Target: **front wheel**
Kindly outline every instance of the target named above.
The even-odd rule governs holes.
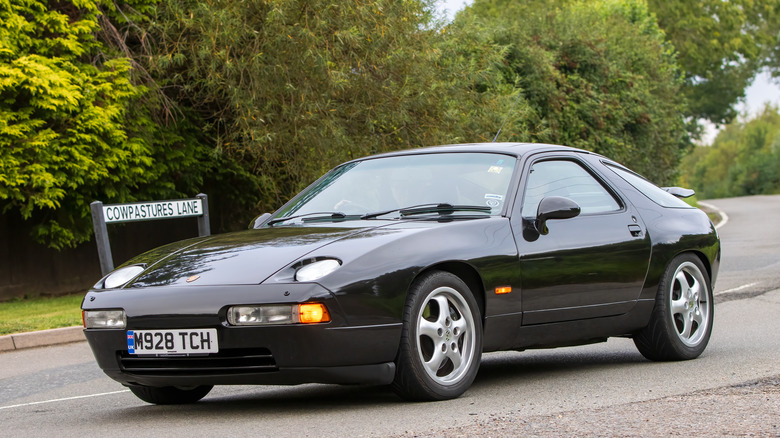
[[[712,331],[714,308],[713,296],[709,279],[701,260],[693,254],[683,254],[674,258],[668,266],[660,283],[655,305],[649,325],[634,337],[635,344],[642,355],[651,360],[661,361],[694,359],[699,356],[707,346]]]
[[[392,385],[395,392],[405,399],[414,400],[444,400],[458,397],[470,387],[478,370],[482,349],[482,324],[478,305],[467,285],[458,277],[447,272],[434,271],[418,279],[411,288],[404,311],[404,323],[400,348],[396,361],[396,375]]]
[[[205,385],[192,388],[166,387],[157,387],[133,385],[128,387],[133,394],[145,402],[155,404],[185,404],[197,402],[208,394],[214,385]]]

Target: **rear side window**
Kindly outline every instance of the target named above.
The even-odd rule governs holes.
[[[658,205],[669,208],[693,208],[682,200],[668,193],[644,178],[626,169],[607,163],[603,163],[632,186]]]
[[[549,196],[559,196],[568,198],[576,202],[580,206],[582,214],[592,214],[612,212],[621,210],[621,206],[608,190],[582,166],[574,161],[564,160],[549,160],[533,163],[527,182],[523,202],[522,215],[527,218],[536,216],[538,206],[542,199]]]

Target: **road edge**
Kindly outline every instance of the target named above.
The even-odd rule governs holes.
[[[82,326],[67,327],[33,332],[22,333],[0,336],[0,352],[4,352],[46,346],[86,341]]]

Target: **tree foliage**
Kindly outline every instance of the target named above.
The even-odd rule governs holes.
[[[780,24],[780,0],[702,0],[698,1],[682,0],[647,0],[650,10],[656,15],[659,24],[678,53],[678,61],[686,75],[685,94],[689,104],[688,115],[695,119],[703,118],[718,124],[729,123],[736,115],[735,105],[744,97],[744,91],[761,67],[770,66],[778,75]]]
[[[683,183],[695,189],[699,199],[780,193],[780,116],[777,107],[767,106],[759,115],[748,121],[735,121],[725,127],[718,135],[711,146],[698,146],[690,156],[686,157],[682,165],[683,173],[682,177]]]
[[[376,0],[335,2],[328,0],[131,0],[127,2],[68,0],[0,0],[0,169],[0,208],[19,212],[37,225],[36,236],[55,247],[72,245],[90,237],[89,203],[96,198],[109,203],[207,193],[223,220],[215,229],[234,228],[251,216],[251,209],[271,211],[336,163],[373,153],[437,144],[490,141],[505,121],[500,140],[560,143],[591,150],[614,157],[659,182],[669,182],[688,143],[683,124],[682,76],[659,28],[641,0],[604,0],[570,3],[477,0],[472,8],[447,26],[435,20],[432,0]]]
[[[776,78],[780,73],[780,0],[646,0],[647,8],[655,17],[667,40],[675,49],[677,62],[684,74],[683,92],[687,102],[686,115],[690,119],[689,128],[693,134],[698,135],[698,120],[705,119],[717,124],[729,123],[736,115],[735,107],[744,97],[746,88],[762,68],[769,68]],[[539,10],[555,8],[563,13],[570,7],[589,3],[598,4],[600,0],[495,0],[487,2],[475,0],[474,8],[483,12],[488,9],[497,16],[519,10],[529,13]]]
[[[675,179],[677,165],[689,146],[683,118],[684,102],[681,95],[682,73],[676,66],[674,54],[644,3],[640,0],[571,2],[476,0],[472,7],[457,16],[456,20],[480,18],[490,27],[496,43],[507,47],[504,79],[520,88],[525,109],[521,124],[509,130],[503,139],[556,143],[592,150],[620,161],[659,183],[667,183]]]
[[[118,11],[113,3],[80,1],[0,0],[0,100],[0,207],[4,211],[14,210],[33,223],[34,238],[58,249],[90,239],[91,225],[89,203],[98,199],[108,203],[178,196],[185,192],[193,196],[203,181],[202,175],[208,170],[208,149],[188,142],[186,129],[171,129],[155,121],[154,112],[158,110],[146,87],[136,84],[130,60],[101,41],[97,36],[129,24],[128,19],[143,17],[142,13],[126,5],[128,12]],[[139,1],[135,6],[142,11],[149,7]]]
[[[485,140],[487,131],[496,129],[498,116],[485,110],[508,97],[501,94],[480,93],[491,87],[489,73],[499,54],[476,38],[461,38],[468,46],[447,44],[432,15],[432,2],[413,0],[382,0],[359,2],[335,2],[328,0],[229,1],[167,0],[161,2],[145,38],[153,42],[145,62],[169,98],[194,112],[204,123],[203,138],[218,149],[249,164],[261,182],[257,200],[260,209],[272,210],[338,162],[369,154],[452,141]]]

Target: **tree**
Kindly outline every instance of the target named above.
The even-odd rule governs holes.
[[[689,128],[694,135],[698,135],[698,120],[705,119],[717,124],[729,123],[736,115],[735,105],[744,98],[745,90],[760,69],[767,66],[777,77],[780,73],[780,0],[703,0],[699,1],[683,0],[646,0],[647,8],[655,17],[666,38],[673,46],[676,52],[677,62],[684,72],[684,83],[683,90],[687,103],[686,115],[690,121]],[[473,9],[481,13],[488,12],[498,17],[504,14],[510,15],[521,10],[526,14],[541,10],[557,9],[563,11],[578,4],[600,4],[602,0],[495,0],[487,1],[475,0]]]
[[[95,199],[116,202],[172,197],[208,191],[218,230],[234,229],[258,210],[273,210],[292,195],[336,163],[366,154],[431,144],[489,139],[511,98],[512,87],[494,81],[501,56],[487,40],[464,33],[448,40],[432,14],[432,2],[415,0],[338,3],[323,1],[226,2],[135,0],[126,3],[29,0],[3,2],[0,56],[0,205],[5,212],[17,212],[34,225],[34,237],[56,248],[74,245],[89,238],[91,231],[88,203]]]
[[[511,88],[498,84],[498,93],[483,93],[493,86],[491,70],[500,60],[500,53],[475,36],[459,35],[458,45],[445,41],[447,35],[434,20],[431,1],[403,0],[381,0],[362,2],[335,2],[328,0],[282,0],[271,2],[206,2],[199,0],[165,0],[157,7],[152,26],[134,40],[151,42],[148,50],[136,45],[135,59],[146,66],[168,98],[203,121],[202,141],[213,143],[217,150],[248,164],[259,181],[259,192],[254,195],[260,210],[273,210],[336,163],[368,154],[441,143],[485,139],[497,128],[502,115],[488,110],[510,99]]]
[[[505,120],[501,140],[555,142],[592,150],[618,159],[659,182],[672,180],[680,155],[688,144],[682,117],[681,74],[676,68],[673,54],[642,0],[607,0],[528,9],[526,3],[478,0],[471,11],[445,27],[434,19],[432,0],[375,0],[359,2],[334,2],[327,0],[221,1],[187,0],[132,0],[126,3],[29,0],[2,0],[0,67],[0,207],[18,212],[36,224],[35,236],[58,248],[90,238],[89,201],[119,202],[189,195],[199,191],[219,194],[211,205],[224,212],[221,230],[246,222],[251,209],[271,211],[336,163],[368,154],[427,145],[491,140]]]
[[[168,129],[154,120],[154,102],[148,99],[148,89],[132,81],[134,72],[128,59],[98,39],[101,21],[115,29],[111,21],[113,2],[99,2],[27,0],[20,1],[0,0],[0,110],[0,207],[3,212],[16,211],[33,225],[33,237],[55,248],[72,246],[91,238],[89,203],[97,199],[116,202],[176,196],[184,192],[193,193],[203,181],[208,150],[188,142],[186,129]],[[118,26],[127,18],[113,19]],[[138,2],[135,6],[143,10],[145,4]],[[116,16],[127,16],[114,9]]]
[[[747,121],[735,121],[726,126],[718,135],[711,146],[698,146],[690,156],[685,158],[682,168],[684,172],[682,176],[683,183],[696,189],[699,198],[712,198],[780,193],[780,114],[777,107],[767,106],[762,113]]]
[[[527,109],[520,126],[511,126],[504,139],[558,143],[595,151],[620,161],[659,183],[674,182],[679,161],[690,146],[683,117],[685,106],[680,93],[683,77],[676,65],[674,54],[644,3],[640,0],[573,2],[515,2],[504,0],[476,0],[472,7],[457,16],[455,22],[468,19],[479,19],[492,30],[496,43],[506,47],[504,80],[519,87]]]
[[[777,65],[780,30],[780,0],[706,0],[700,1],[678,0],[648,0],[648,6],[655,15],[668,40],[673,44],[678,54],[677,60],[686,74],[685,94],[688,102],[687,115],[695,119],[707,119],[717,124],[729,123],[736,115],[735,105],[744,97],[744,91],[761,67]]]

